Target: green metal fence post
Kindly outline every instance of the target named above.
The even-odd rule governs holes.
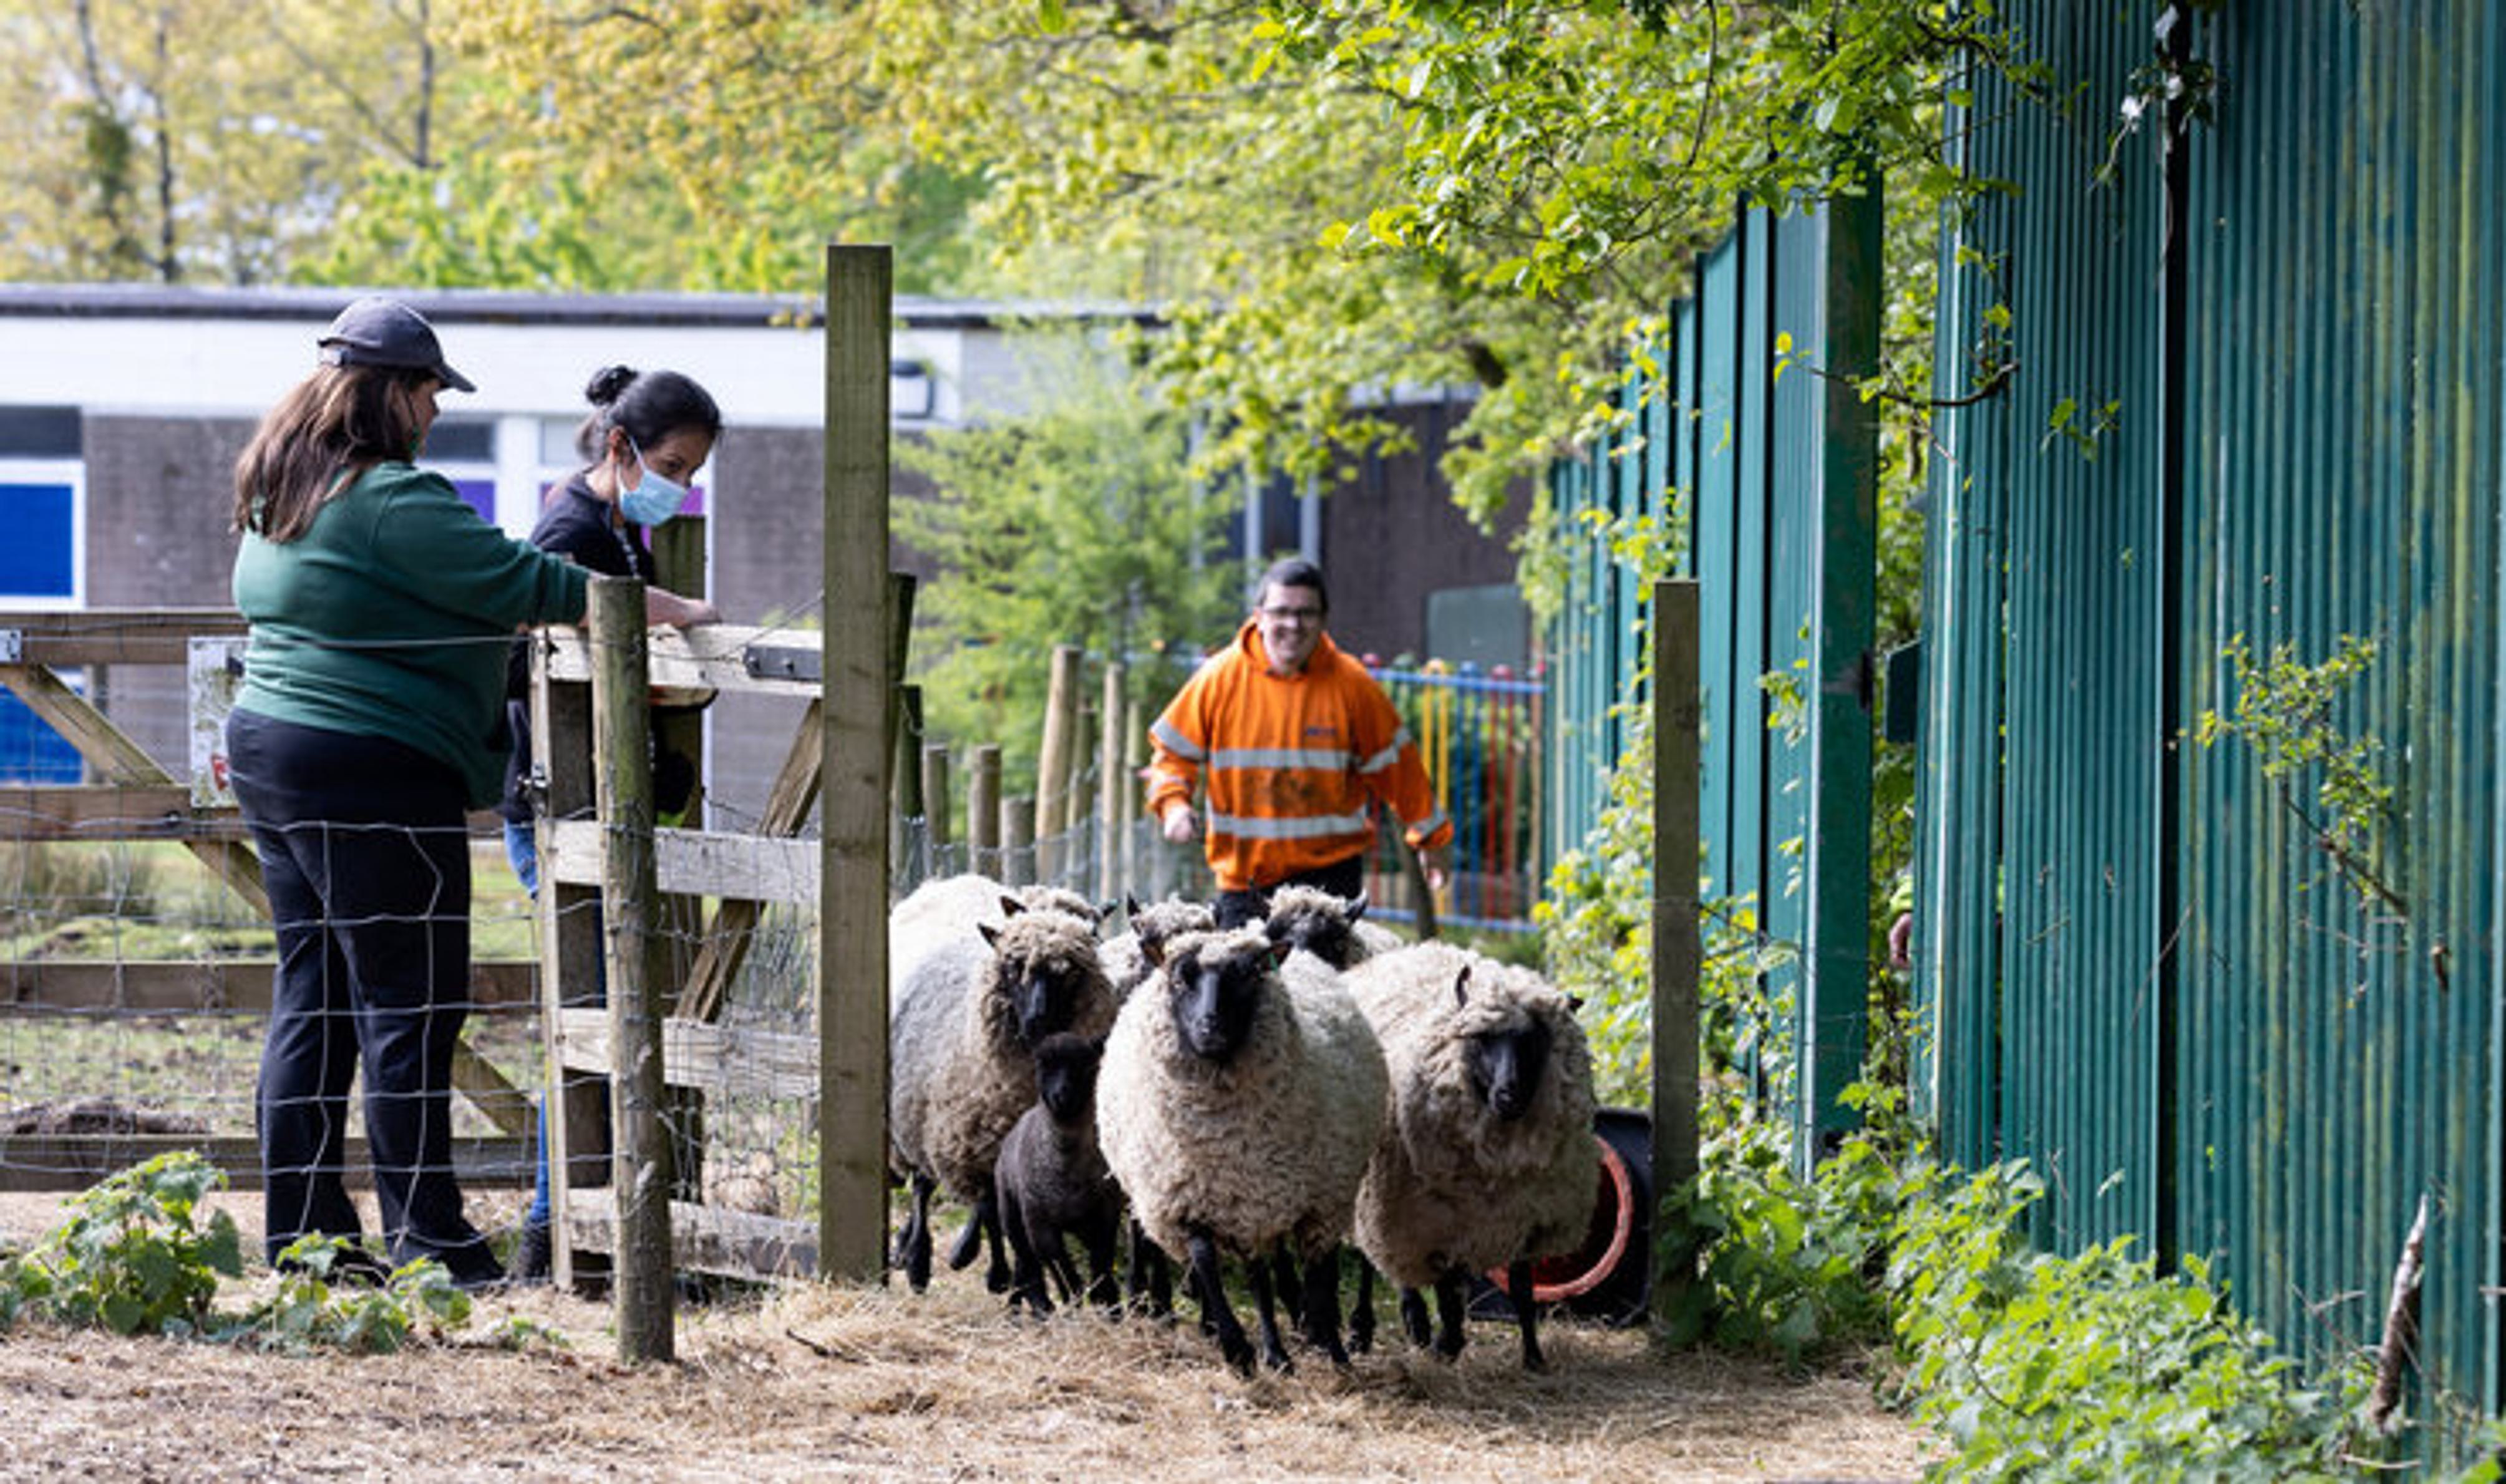
[[[1882,300],[1882,210],[1875,177],[1860,194],[1837,197],[1827,205],[1822,289],[1820,516],[1815,595],[1811,823],[1808,867],[1811,894],[1800,1019],[1802,1112],[1797,1159],[1806,1171],[1833,1135],[1854,1121],[1839,1096],[1859,1075],[1866,1040],[1877,532],[1877,409],[1861,395],[1860,382],[1878,370]]]

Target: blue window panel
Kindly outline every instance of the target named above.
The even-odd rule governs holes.
[[[0,541],[0,597],[72,598],[76,596],[75,545],[75,495],[71,484],[56,482],[0,482],[0,525],[9,532],[9,540]]]
[[[457,493],[489,524],[496,523],[495,498],[496,487],[492,478],[459,478],[451,481]]]
[[[18,786],[73,785],[82,781],[82,761],[75,748],[39,718],[13,693],[0,689],[0,782]]]

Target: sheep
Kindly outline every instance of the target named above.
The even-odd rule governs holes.
[[[1294,885],[1281,887],[1271,896],[1264,926],[1271,938],[1309,953],[1335,970],[1345,970],[1352,965],[1399,948],[1403,941],[1390,931],[1362,920],[1367,904],[1365,898],[1342,899],[1313,886]]]
[[[1159,967],[1166,941],[1183,933],[1211,931],[1215,926],[1215,915],[1209,904],[1173,898],[1145,907],[1133,900],[1127,900],[1128,931],[1106,940],[1100,947],[1109,981],[1119,999],[1125,999]]]
[[[1168,943],[1165,962],[1118,1015],[1099,1077],[1098,1127],[1105,1157],[1132,1205],[1135,1218],[1163,1252],[1186,1259],[1191,1284],[1228,1364],[1249,1375],[1255,1355],[1225,1295],[1218,1265],[1222,1249],[1245,1260],[1259,1311],[1264,1361],[1276,1370],[1291,1368],[1277,1329],[1267,1256],[1284,1246],[1307,1264],[1299,1325],[1306,1338],[1342,1365],[1335,1263],[1323,1263],[1349,1229],[1357,1189],[1383,1124],[1388,1084],[1383,1056],[1362,1011],[1337,985],[1319,983],[1291,992],[1278,972],[1287,952],[1255,928],[1181,936]]]
[[[999,1219],[1015,1254],[1011,1304],[1022,1301],[1040,1317],[1054,1308],[1046,1288],[1048,1276],[1059,1284],[1066,1302],[1083,1290],[1064,1239],[1078,1237],[1088,1257],[1092,1278],[1086,1289],[1088,1300],[1111,1311],[1116,1305],[1115,1254],[1123,1222],[1123,1196],[1103,1157],[1095,1135],[1094,1097],[1105,1039],[1062,1033],[1048,1037],[1035,1048],[1038,1099],[1020,1117],[1001,1146],[993,1177]]]
[[[1417,1290],[1433,1285],[1440,1314],[1434,1349],[1449,1359],[1459,1353],[1470,1276],[1503,1265],[1527,1370],[1543,1369],[1530,1292],[1530,1259],[1576,1247],[1589,1224],[1597,1176],[1592,1062],[1569,1000],[1537,975],[1446,944],[1429,942],[1354,966],[1344,981],[1378,1035],[1392,1081],[1391,1111],[1359,1194],[1354,1222],[1357,1244],[1373,1265],[1404,1289],[1401,1314],[1414,1343],[1428,1344],[1425,1305]]]
[[[1092,924],[1058,910],[1008,910],[1004,923],[979,923],[973,936],[943,938],[904,969],[890,1029],[890,1166],[912,1191],[912,1209],[898,1244],[898,1259],[914,1290],[927,1288],[930,1260],[929,1200],[942,1186],[972,1205],[976,1218],[949,1256],[952,1267],[971,1263],[984,1230],[994,1235],[987,1284],[998,1291],[1010,1283],[992,1201],[991,1178],[1000,1144],[1035,1096],[1036,1077],[1032,1049],[1054,1032],[1102,1035],[1111,1025],[1117,1005],[1104,979]]]
[[[971,936],[980,923],[1000,924],[1011,910],[1045,908],[1065,911],[1094,926],[1101,922],[1103,911],[1077,893],[1062,888],[1037,885],[1014,888],[978,873],[963,873],[925,881],[890,910],[891,968],[900,981],[914,962],[945,943]]]

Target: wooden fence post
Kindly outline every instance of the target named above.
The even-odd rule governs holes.
[[[594,578],[590,610],[593,661],[592,707],[600,818],[604,826],[602,905],[606,923],[613,1126],[616,1135],[612,1184],[616,1198],[615,1319],[620,1359],[627,1363],[673,1359],[675,1308],[668,1201],[672,1187],[662,1052],[661,976],[654,973],[660,906],[655,862],[644,585],[630,579]]]
[[[967,824],[970,870],[1001,880],[1008,879],[1002,855],[1004,809],[1001,795],[1002,752],[997,744],[982,744],[974,749],[967,805]]]
[[[1122,890],[1129,891],[1138,883],[1140,863],[1137,841],[1143,791],[1139,773],[1145,765],[1145,737],[1137,698],[1127,698],[1120,713],[1121,724],[1112,755],[1118,760],[1119,775],[1111,785],[1118,802],[1117,825],[1118,837],[1117,871]]]
[[[1001,800],[1002,883],[1010,885],[1027,885],[1037,880],[1037,807],[1032,795],[1012,795]]]
[[[565,1012],[598,1006],[601,955],[597,888],[556,880],[552,825],[594,812],[598,803],[593,772],[591,697],[588,686],[554,682],[545,638],[532,642],[530,705],[535,766],[546,792],[535,828],[542,874],[536,903],[542,957],[542,1026],[548,1063],[542,1123],[551,1195],[552,1278],[561,1290],[607,1268],[607,1255],[576,1251],[570,1215],[577,1191],[608,1184],[610,1163],[609,1091],[604,1078],[566,1067],[563,1054]]]
[[[1700,584],[1694,580],[1658,581],[1652,591],[1654,743],[1654,898],[1652,909],[1653,1077],[1652,1160],[1655,1197],[1651,1313],[1658,1328],[1668,1325],[1684,1304],[1695,1280],[1696,1233],[1668,1221],[1666,1197],[1694,1180],[1699,1167],[1700,979],[1702,958],[1699,891],[1700,759]]]
[[[1081,652],[1076,646],[1060,645],[1053,651],[1038,762],[1034,815],[1031,826],[1036,849],[1034,879],[1049,884],[1059,884],[1063,862],[1063,836],[1067,829],[1070,762],[1077,737]]]
[[[894,323],[890,247],[831,245],[827,249],[824,583],[831,606],[825,630],[819,956],[819,1274],[875,1282],[884,1274],[886,1238],[888,781],[895,694],[910,599],[889,596],[889,376]],[[839,594],[855,606],[838,622]]]
[[[951,795],[949,779],[949,752],[946,746],[926,743],[921,750],[919,770],[926,830],[927,869],[931,875],[944,874],[942,860],[945,849],[950,842],[951,817]]]

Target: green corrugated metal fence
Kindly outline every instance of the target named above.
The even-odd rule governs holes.
[[[2124,1231],[2216,1261],[2244,1310],[2319,1358],[2374,1341],[2398,1249],[2421,1194],[2432,1200],[2422,1360],[2436,1409],[2497,1410],[2506,982],[2498,946],[2506,859],[2499,527],[2506,482],[2506,19],[2488,3],[2231,5],[2197,21],[2188,55],[2216,69],[2214,107],[2168,160],[2146,130],[2122,145],[2112,185],[2089,184],[2153,35],[2142,8],[2038,0],[2006,11],[2056,71],[2054,111],[1984,86],[1965,118],[1972,166],[2021,188],[1976,212],[1959,239],[1997,270],[1944,269],[1941,364],[1959,365],[1994,302],[2008,303],[2016,372],[1998,399],[1944,416],[1928,536],[1924,720],[1917,844],[1920,989],[1934,1027],[1928,1089],[1950,1151],[1966,1162],[2024,1154],[2052,1178],[2038,1234],[2064,1247]],[[2234,715],[2233,638],[2321,662],[2346,634],[2372,638],[2378,657],[2335,708],[2340,728],[2376,739],[2396,802],[2369,856],[2402,905],[2364,907],[2297,810],[2323,813],[2308,777],[2284,799],[2243,741],[2187,736],[2205,710]]]
[[[1799,961],[1771,972],[1770,998],[1790,1007],[1788,1061],[1760,1063],[1774,1090],[1813,1135],[1850,1122],[1835,1095],[1859,1073],[1866,1004],[1872,585],[1874,429],[1849,381],[1877,358],[1877,201],[1867,200],[1808,214],[1743,213],[1732,235],[1699,264],[1694,296],[1669,307],[1664,338],[1635,359],[1657,370],[1631,377],[1624,395],[1628,433],[1553,469],[1549,492],[1568,540],[1566,604],[1549,638],[1554,695],[1549,855],[1578,846],[1605,801],[1607,777],[1628,736],[1622,704],[1642,704],[1643,579],[1612,556],[1616,524],[1651,516],[1672,535],[1678,574],[1700,579],[1704,726],[1704,897],[1748,899],[1767,936],[1799,948]]]

